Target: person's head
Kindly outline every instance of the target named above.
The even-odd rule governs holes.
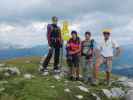
[[[90,40],[91,36],[91,32],[87,32],[89,31],[85,32],[85,38],[86,40]]]
[[[52,19],[52,24],[57,24],[58,22],[58,18],[55,16],[53,16]]]
[[[105,32],[104,30],[103,35],[106,40],[109,39],[110,35],[110,32],[106,31]]]
[[[72,38],[75,40],[77,37],[77,31],[72,31],[71,34]]]

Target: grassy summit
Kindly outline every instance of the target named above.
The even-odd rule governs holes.
[[[7,77],[0,73],[0,100],[79,100],[79,99],[81,95],[83,96],[82,100],[96,100],[96,97],[92,95],[94,93],[102,99],[100,100],[110,100],[102,94],[101,89],[109,89],[113,87],[117,87],[119,85],[117,84],[112,85],[114,86],[109,87],[103,84],[102,84],[98,86],[91,86],[78,81],[69,81],[67,78],[63,77],[62,79],[58,80],[53,77],[53,75],[45,76],[45,77],[40,75],[38,72],[39,63],[40,61],[40,57],[28,57],[24,58],[19,58],[5,61],[1,61],[0,63],[4,63],[6,64],[5,66],[13,67],[17,67],[21,72],[21,75],[19,76],[15,76]],[[35,77],[31,79],[26,79],[22,76],[27,73],[31,74]],[[86,92],[79,89],[78,86],[82,86],[81,85],[87,88],[89,92]],[[101,73],[100,74],[101,81],[102,83],[103,75],[105,74]],[[115,80],[118,78],[116,76],[112,76],[112,79]],[[117,99],[110,99],[113,100],[123,100],[119,98],[115,98]]]

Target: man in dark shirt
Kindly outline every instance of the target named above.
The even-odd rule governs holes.
[[[55,15],[53,18],[52,16],[52,24],[48,24],[47,29],[47,36],[49,48],[49,52],[43,63],[43,67],[42,71],[43,71],[45,76],[46,75],[48,74],[48,68],[47,70],[48,62],[49,64],[51,57],[52,59],[53,52],[54,54],[54,69],[53,67],[54,71],[55,72],[59,72],[60,71],[59,68],[59,64],[60,50],[62,43],[61,32],[60,27],[56,24],[58,23],[58,19]]]

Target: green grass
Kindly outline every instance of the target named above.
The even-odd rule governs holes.
[[[38,72],[38,68],[40,60],[40,57],[29,57],[25,58],[21,58],[4,61],[0,62],[1,63],[6,63],[6,66],[14,66],[18,68],[19,68],[22,73],[22,74],[27,73],[29,73],[35,76],[36,77],[30,80],[24,79],[22,75],[20,76],[5,77],[0,74],[0,81],[8,81],[8,83],[4,83],[0,84],[0,88],[5,88],[5,90],[0,92],[0,100],[79,100],[74,96],[79,94],[84,96],[83,100],[95,100],[95,98],[91,96],[91,93],[97,93],[102,99],[103,100],[108,100],[106,97],[102,96],[101,91],[102,88],[108,88],[106,89],[112,88],[107,86],[106,86],[103,84],[102,84],[98,86],[92,86],[85,84],[83,85],[89,89],[90,93],[87,93],[82,91],[78,88],[75,86],[78,86],[82,83],[75,81],[70,81],[66,79],[68,78],[64,78],[58,81],[59,80],[54,79],[52,75],[46,76],[47,77],[41,76]],[[66,88],[68,88],[72,91],[70,93],[64,92],[65,87]],[[104,73],[100,73],[100,78],[103,79],[104,75]],[[117,78],[117,76],[113,75],[112,74],[112,77],[115,81]],[[119,84],[114,84],[112,87],[117,87],[118,85]],[[30,63],[26,63],[27,60],[31,62]],[[112,99],[115,100],[123,100],[121,99]],[[55,88],[50,87],[52,86],[55,86]],[[67,81],[68,81],[68,83],[64,82]]]

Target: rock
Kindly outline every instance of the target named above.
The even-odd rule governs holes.
[[[133,82],[127,82],[128,87],[133,88]]]
[[[90,91],[86,88],[82,86],[77,86],[81,91],[85,92],[89,92]]]
[[[127,82],[121,82],[119,83],[127,87],[132,88],[133,88],[133,82],[129,81],[125,81]]]
[[[71,92],[70,89],[67,88],[63,90],[66,92]]]
[[[60,80],[62,78],[58,75],[54,75],[54,77],[56,80]]]
[[[11,75],[7,72],[6,72],[3,74],[7,77],[9,77]]]
[[[4,68],[0,68],[0,72],[3,72],[5,76],[16,75],[20,75],[21,74],[18,68],[14,67],[2,67]]]
[[[125,98],[127,100],[133,100],[133,90],[129,90],[126,95]]]
[[[106,89],[102,89],[103,92],[105,96],[109,99],[112,97],[112,94],[110,90]]]
[[[125,82],[129,79],[128,78],[123,76],[124,77],[121,77],[117,80],[120,82]]]
[[[111,89],[112,95],[113,98],[123,97],[125,94],[125,93],[121,88],[113,88]]]
[[[123,97],[125,96],[125,92],[120,88],[113,88],[110,90],[106,89],[102,89],[103,92],[108,99],[112,98],[116,98]]]
[[[42,75],[44,76],[48,76],[49,74],[49,72],[47,71],[45,72],[43,72]]]
[[[0,92],[3,92],[5,89],[6,88],[0,88]]]
[[[11,68],[12,67],[6,67],[5,69],[5,73],[9,73],[11,75],[20,75],[20,73],[19,69],[15,67]]]
[[[96,98],[96,100],[100,100],[102,99],[98,96],[96,95],[98,94],[92,93],[92,96]]]
[[[69,81],[67,80],[63,81],[66,83],[69,83]]]
[[[133,88],[133,79],[130,79],[126,77],[122,77],[118,79],[118,82],[123,85],[130,88]]]
[[[79,84],[83,86],[86,84],[80,81],[78,81]]]
[[[34,76],[30,74],[24,74],[24,78],[26,79],[30,79],[34,78]]]
[[[51,88],[55,88],[55,86],[50,86]]]
[[[0,67],[4,67],[5,65],[6,64],[2,63],[1,62]]]
[[[61,78],[62,77],[68,76],[66,75],[68,74],[63,71],[61,71],[60,74]]]
[[[77,95],[75,96],[77,99],[81,99],[79,100],[83,99],[83,96],[81,95]]]

